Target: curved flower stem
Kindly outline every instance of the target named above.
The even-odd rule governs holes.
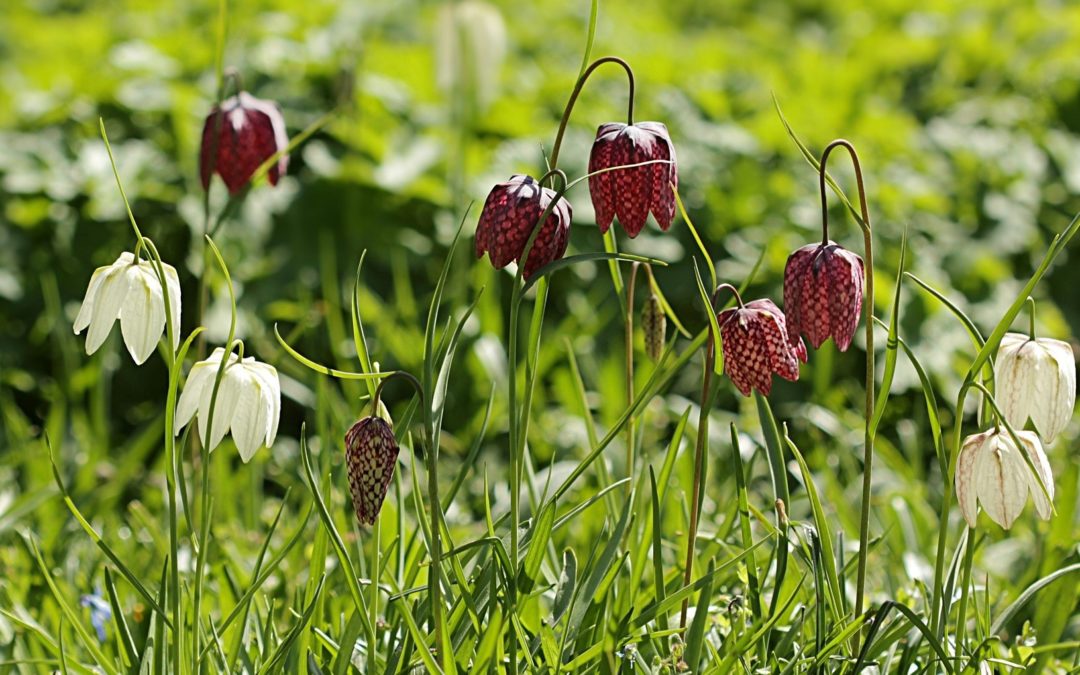
[[[166,328],[168,383],[165,417],[164,441],[166,465],[166,484],[169,518],[170,557],[168,567],[169,603],[173,616],[173,638],[168,647],[168,657],[177,673],[182,666],[181,646],[184,642],[178,565],[179,557],[178,513],[177,504],[177,478],[180,470],[176,455],[174,430],[173,429],[182,361],[179,356],[186,352],[186,344],[179,355],[172,348],[174,335],[181,329],[173,323],[169,294],[166,289],[162,294],[165,307]],[[132,216],[131,221],[136,230],[139,246],[145,245],[163,290],[167,288],[162,259],[152,241],[142,237]],[[137,263],[138,252],[134,256]]]
[[[625,70],[628,80],[628,96],[627,125],[633,125],[633,114],[635,85],[633,71],[627,62],[619,57],[607,56],[595,60],[587,67],[579,78],[564,109],[550,158],[549,163],[552,169],[557,168],[559,152],[568,122],[577,99],[590,75],[600,66],[606,63],[615,63],[619,65]]]
[[[703,367],[703,376],[695,450],[694,469],[692,487],[689,528],[684,571],[684,585],[689,585],[693,578],[693,565],[697,531],[699,523],[701,495],[702,489],[701,485],[708,432],[708,419],[715,354],[715,341],[711,329],[707,329],[706,356]],[[723,283],[715,288],[710,299],[710,310],[715,314],[718,300],[721,290],[730,290],[734,295],[740,307],[744,306],[737,289],[729,284]],[[685,630],[688,610],[689,598],[685,598],[682,604],[680,619],[680,629]]]
[[[625,363],[627,408],[632,407],[634,399],[634,365],[633,340],[634,290],[639,263],[632,264],[626,291],[625,332]],[[626,468],[627,476],[632,479],[634,474],[635,436],[635,419],[632,415],[627,423],[626,432]],[[633,488],[633,480],[627,482],[628,494]]]
[[[860,544],[859,548],[854,616],[857,621],[863,612],[868,547],[874,437],[875,433],[871,428],[875,405],[875,362],[873,317],[874,301],[874,264],[872,242],[872,232],[861,166],[858,155],[851,143],[843,139],[833,140],[824,150],[819,165],[819,185],[822,204],[823,222],[822,226],[823,244],[828,244],[828,214],[826,188],[826,166],[830,154],[836,147],[842,147],[848,151],[853,165],[860,204],[861,225],[864,241],[865,297],[865,333],[866,341],[864,465],[860,522]],[[855,646],[857,650],[861,634],[856,633]]]

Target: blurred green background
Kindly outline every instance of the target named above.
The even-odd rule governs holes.
[[[781,299],[780,280],[788,252],[821,236],[817,177],[779,123],[773,96],[803,140],[816,152],[836,136],[850,139],[861,152],[877,239],[878,314],[887,320],[902,235],[907,232],[910,270],[948,295],[986,331],[996,322],[1080,202],[1080,7],[1068,2],[927,0],[867,2],[640,0],[602,3],[593,56],[624,56],[637,74],[636,118],[666,122],[678,152],[681,194],[724,280],[739,284],[765,252],[750,296]],[[451,388],[445,452],[451,465],[472,442],[493,386],[496,402],[482,461],[496,477],[505,455],[505,320],[511,277],[472,257],[472,229],[490,186],[514,173],[539,173],[582,60],[590,3],[231,0],[225,64],[237,68],[251,94],[279,102],[291,136],[336,106],[334,119],[293,154],[288,174],[276,188],[258,187],[216,237],[239,290],[240,332],[251,352],[279,367],[283,380],[282,437],[265,460],[267,494],[296,482],[296,437],[303,419],[337,438],[362,410],[354,389],[329,397],[330,384],[288,360],[273,338],[273,324],[308,356],[356,369],[344,306],[361,251],[367,250],[360,301],[373,355],[386,368],[418,369],[426,304],[458,223],[465,216],[464,236],[452,269],[448,302],[459,309],[484,286],[477,317],[469,322]],[[91,272],[134,246],[97,127],[103,117],[136,218],[184,283],[184,332],[194,327],[204,225],[197,161],[201,124],[213,103],[216,2],[6,0],[0,27],[0,470],[0,535],[21,521],[55,537],[61,527],[10,511],[24,493],[51,483],[38,437],[48,430],[74,483],[106,511],[142,496],[138,481],[154,473],[166,370],[154,359],[136,370],[115,336],[90,359],[70,329]],[[623,407],[621,319],[605,266],[583,265],[558,273],[553,281],[530,444],[539,467],[581,456],[586,440],[566,357],[567,347],[577,353],[598,422],[613,422]],[[888,510],[877,525],[904,568],[875,572],[879,588],[924,574],[941,488],[916,379],[902,358],[883,434],[876,500]],[[841,523],[855,532],[862,334],[847,356],[828,346],[812,357],[798,384],[778,383],[772,400],[815,466]],[[1030,510],[1012,542],[994,528],[993,573],[1026,581],[1076,555],[1074,430],[1050,452],[1061,495],[1052,529],[1036,529]],[[910,283],[904,288],[901,332],[932,376],[946,407],[972,354],[968,337],[952,315]],[[697,251],[684,222],[664,234],[654,224],[623,248],[673,262],[656,277],[689,330],[704,327],[689,259]],[[560,163],[571,179],[583,175],[596,126],[625,117],[626,83],[618,68],[603,69],[590,81],[571,120]],[[1080,329],[1080,268],[1068,252],[1037,291],[1041,334],[1067,340]],[[700,375],[695,365],[649,410],[644,446],[663,447],[670,424],[694,398]],[[571,252],[602,248],[584,183],[569,194],[574,210]],[[725,385],[718,400],[715,447],[726,454],[726,420],[739,418],[753,432],[752,408]],[[212,300],[204,320],[211,342],[225,339],[229,300],[220,275],[212,274]],[[833,239],[859,251],[859,231],[831,197]],[[466,529],[483,503],[478,489],[448,516]],[[833,173],[853,195],[851,175],[838,152]],[[1022,559],[1032,536],[1045,545],[1039,561]],[[708,490],[724,512],[723,469]],[[210,201],[218,210],[226,195],[216,180]],[[610,452],[612,472],[621,475],[619,451]]]

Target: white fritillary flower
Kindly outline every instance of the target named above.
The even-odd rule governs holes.
[[[1017,436],[1025,448],[1046,488],[1048,499],[1007,430],[993,430],[967,437],[963,444],[956,468],[955,483],[961,510],[969,526],[976,527],[977,503],[981,505],[991,519],[1006,529],[1010,528],[1025,506],[1029,492],[1040,517],[1048,520],[1051,514],[1054,485],[1051,469],[1037,434],[1029,431],[1018,431]]]
[[[87,354],[93,354],[105,341],[118,317],[125,345],[136,364],[142,364],[153,352],[167,327],[164,296],[159,278],[153,265],[147,261],[136,261],[133,253],[125,252],[112,265],[98,268],[92,275],[85,297],[74,324],[74,332],[76,336],[89,327],[85,345]],[[174,267],[163,264],[173,327],[172,346],[174,352],[179,343],[179,324],[181,301],[179,278]]]
[[[1002,337],[995,367],[995,395],[1005,417],[1013,427],[1022,428],[1030,419],[1044,442],[1049,443],[1066,427],[1072,416],[1076,398],[1076,364],[1071,346],[1063,341],[1046,338],[1032,339],[1023,334],[1009,333]]]
[[[174,428],[175,435],[198,413],[198,433],[210,451],[216,448],[227,433],[231,434],[243,461],[247,463],[260,447],[272,445],[277,434],[280,412],[280,383],[276,369],[251,357],[240,359],[230,352],[214,406],[210,437],[207,443],[206,432],[211,413],[210,408],[216,378],[225,350],[217,347],[208,359],[196,363],[191,370],[177,406]]]

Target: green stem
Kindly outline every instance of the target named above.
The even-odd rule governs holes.
[[[707,445],[709,401],[712,381],[714,353],[714,341],[710,335],[706,351],[707,355],[703,367],[703,375],[697,434],[695,446],[694,472],[693,477],[689,528],[684,573],[684,585],[689,586],[693,578],[693,566],[696,538],[699,520],[701,485],[704,460]],[[685,630],[688,610],[689,596],[683,600],[680,618],[680,629]]]
[[[694,469],[692,487],[689,529],[684,571],[684,585],[689,585],[693,577],[693,564],[697,532],[700,514],[701,487],[708,432],[708,416],[711,398],[710,397],[715,356],[715,341],[712,331],[707,328],[708,336],[706,347],[706,356],[703,366],[702,389],[695,449]],[[738,301],[739,307],[743,306],[738,290],[729,284],[721,284],[715,288],[710,299],[710,311],[715,315],[718,297],[721,290],[730,290]],[[685,631],[689,597],[683,601],[680,619],[680,628]]]
[[[631,267],[629,279],[626,290],[625,325],[625,367],[627,406],[631,407],[634,400],[634,366],[633,337],[634,289],[639,263],[634,263]],[[635,436],[635,419],[632,415],[628,421],[626,429],[626,468],[627,476],[632,479],[634,474]],[[633,480],[627,483],[628,492],[633,489]]]
[[[962,672],[961,664],[966,632],[966,623],[967,609],[975,544],[975,528],[968,527],[965,547],[965,554],[963,563],[961,595],[956,622],[955,640],[956,672]]]
[[[607,56],[593,61],[584,71],[578,79],[565,107],[553,147],[549,162],[551,169],[558,168],[558,158],[563,138],[574,106],[589,76],[600,66],[606,63],[616,63],[624,69],[627,75],[629,88],[628,96],[627,125],[633,125],[633,114],[635,85],[633,71],[625,60],[612,56]]]
[[[955,409],[956,419],[947,470],[947,474],[944,478],[944,490],[938,529],[938,540],[936,550],[933,600],[935,600],[931,616],[931,630],[938,639],[943,636],[946,609],[948,601],[943,595],[944,574],[948,529],[948,518],[953,496],[954,484],[952,478],[962,442],[963,412],[967,393],[973,383],[970,373],[960,389]]]
[[[864,248],[865,292],[864,296],[866,353],[864,430],[864,464],[860,524],[860,536],[854,616],[858,621],[863,612],[868,549],[874,439],[875,433],[872,428],[875,403],[875,360],[873,315],[874,303],[874,264],[871,226],[862,171],[858,155],[851,143],[843,139],[838,139],[831,142],[824,150],[819,165],[819,186],[822,204],[823,229],[823,245],[828,243],[828,211],[826,187],[826,168],[829,155],[836,147],[843,147],[850,155],[857,183],[861,214],[860,226],[863,232]],[[855,650],[859,648],[860,632],[855,634]]]
[[[1034,341],[1037,337],[1036,332],[1035,300],[1029,295],[1026,300],[1026,304],[1028,305],[1029,319],[1029,338]]]
[[[367,672],[373,673],[378,672],[377,659],[377,648],[378,644],[377,635],[378,606],[379,596],[379,578],[381,546],[380,539],[380,520],[376,518],[372,530],[372,540],[371,569],[369,573],[371,581],[371,598],[368,605],[369,615],[369,622],[372,628],[375,639],[369,641],[367,656]]]

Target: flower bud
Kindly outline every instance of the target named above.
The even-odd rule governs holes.
[[[806,347],[797,335],[793,340],[789,338],[785,316],[771,300],[763,299],[749,302],[742,306],[725,310],[717,316],[721,336],[724,361],[724,371],[743,395],[749,396],[753,388],[768,396],[771,390],[771,378],[774,373],[790,381],[797,381],[799,376],[799,361],[807,362]]]
[[[205,121],[200,151],[200,177],[204,189],[208,189],[212,174],[216,172],[222,178],[231,194],[235,194],[245,187],[256,171],[263,163],[288,146],[284,120],[278,107],[272,102],[258,99],[242,91],[235,96],[228,98],[212,110]],[[267,174],[271,185],[276,185],[288,165],[288,155],[283,153]]]
[[[678,180],[675,150],[665,125],[658,122],[641,122],[632,125],[609,123],[600,125],[590,154],[589,173],[656,160],[662,161],[637,167],[605,171],[589,177],[589,189],[596,216],[596,221],[602,233],[606,233],[615,217],[632,239],[642,230],[650,211],[664,232],[669,228],[674,216],[676,203],[672,185],[677,188]]]
[[[399,447],[389,424],[379,417],[365,417],[354,424],[345,435],[346,454],[350,491],[357,519],[361,525],[373,525],[380,511],[392,477],[399,451]]]
[[[787,261],[784,277],[784,308],[787,318],[787,330],[792,339],[804,334],[816,350],[831,336],[841,352],[848,350],[858,324],[863,297],[864,271],[863,261],[858,255],[830,241],[826,244],[807,245],[794,252]]]
[[[475,248],[478,259],[487,251],[492,265],[498,270],[515,260],[520,264],[525,245],[542,215],[557,193],[549,188],[544,188],[530,175],[514,175],[506,182],[497,184],[488,195],[476,229]],[[523,270],[523,276],[527,279],[539,268],[562,257],[568,245],[572,210],[570,203],[563,197],[555,204],[535,240]]]
[[[646,353],[654,362],[659,360],[664,348],[666,336],[666,316],[661,306],[659,299],[655,294],[650,292],[643,307],[641,319],[644,336]]]
[[[1005,529],[1009,529],[1023,509],[1030,492],[1039,516],[1048,520],[1051,514],[1054,491],[1053,477],[1050,466],[1037,435],[1028,431],[1018,431],[1017,435],[1047,489],[1048,499],[1010,435],[1005,430],[993,430],[970,436],[964,440],[956,466],[955,485],[961,510],[970,527],[976,527],[977,504],[981,504],[989,517]]]
[[[1023,334],[1007,333],[1001,341],[995,366],[995,395],[1005,417],[1012,426],[1022,429],[1030,419],[1043,441],[1049,444],[1066,426],[1073,415],[1076,393],[1076,368],[1074,355],[1071,346],[1063,341],[1046,338],[1032,339]]]

